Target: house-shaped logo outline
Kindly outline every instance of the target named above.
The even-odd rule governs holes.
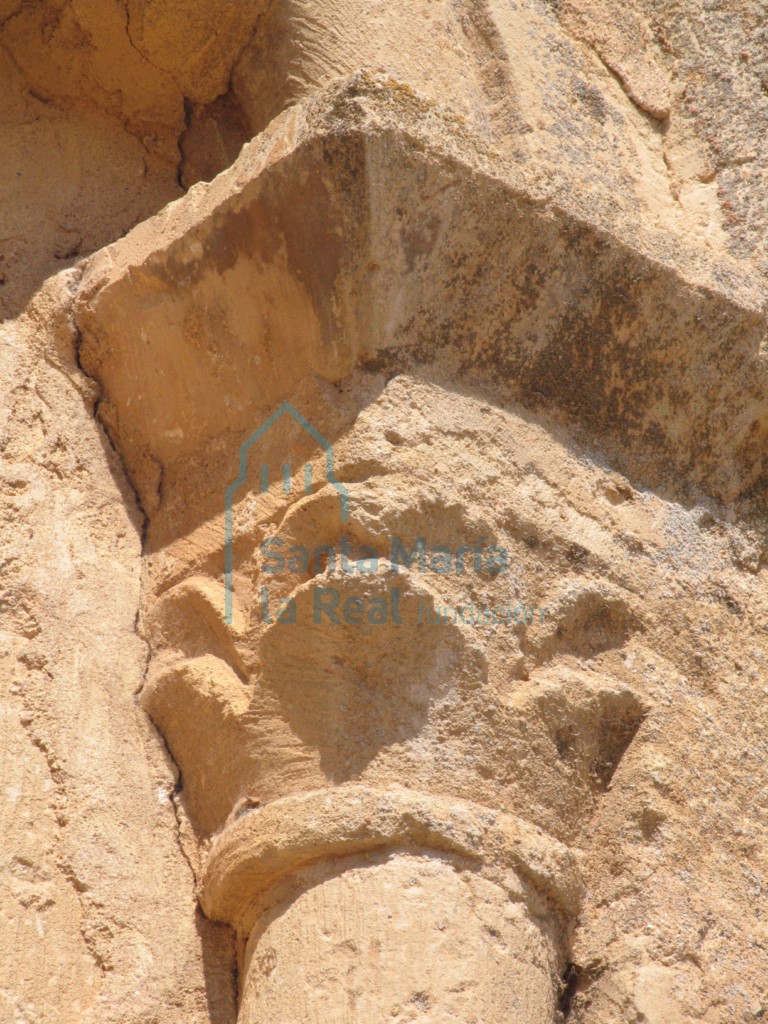
[[[251,447],[285,414],[291,416],[317,443],[326,453],[326,478],[340,495],[340,518],[342,523],[347,523],[349,519],[349,493],[346,487],[335,478],[333,445],[302,416],[287,399],[275,411],[240,447],[239,466],[239,475],[225,491],[225,621],[231,625],[233,618],[233,508],[235,492],[246,482],[248,470],[248,458]]]

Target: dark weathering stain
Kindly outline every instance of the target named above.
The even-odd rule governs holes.
[[[407,268],[409,272],[413,271],[417,259],[421,256],[428,256],[432,253],[438,237],[440,226],[440,220],[435,213],[419,223],[409,223],[401,229],[401,242],[406,261]]]
[[[359,231],[364,200],[364,159],[359,139],[353,134],[336,139],[313,139],[267,169],[245,188],[232,204],[217,211],[200,241],[203,254],[192,262],[189,257],[189,235],[172,247],[157,272],[171,291],[192,286],[213,274],[222,277],[243,259],[253,264],[253,274],[282,262],[287,275],[302,284],[310,296],[327,340],[338,334],[334,309],[335,286],[344,266],[346,250]]]

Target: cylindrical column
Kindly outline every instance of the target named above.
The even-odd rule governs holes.
[[[475,805],[400,789],[376,790],[359,784],[282,799],[235,822],[219,837],[210,854],[202,901],[209,916],[230,922],[238,931],[243,945],[239,1024],[377,1024],[418,1020],[489,1024],[551,1024],[555,1019],[568,924],[577,910],[581,887],[573,858],[559,843],[516,818]]]
[[[246,950],[239,1024],[394,1024],[417,1020],[495,1024],[552,1024],[557,997],[552,950],[523,902],[513,902],[501,886],[442,857],[393,852],[319,866],[295,879],[298,890],[264,913],[254,928]]]

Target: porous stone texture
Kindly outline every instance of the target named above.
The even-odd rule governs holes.
[[[246,978],[240,1015],[246,1020],[319,1020],[330,1019],[411,1021],[420,1019],[473,1020],[514,1024],[551,1018],[558,999],[544,941],[503,888],[442,861],[395,854],[387,859],[358,863],[327,879],[316,871],[302,873],[302,894],[264,914],[246,952]],[[300,950],[312,951],[318,931],[324,938],[322,974],[311,956],[298,955]],[[425,988],[424,960],[432,964]]]
[[[768,1014],[765,775],[768,677],[768,320],[766,316],[767,12],[757,0],[681,4],[675,0],[390,0],[0,0],[5,175],[0,190],[0,340],[2,776],[0,1020],[23,1024],[379,1024],[383,1021],[479,1024],[748,1024]]]
[[[47,282],[23,316],[2,326],[0,348],[4,397],[0,412],[3,523],[0,658],[2,669],[2,858],[0,1019],[17,1024],[154,1020],[159,1003],[168,1022],[217,1021],[233,998],[226,932],[205,921],[196,909],[190,870],[176,839],[178,826],[173,806],[175,774],[162,742],[135,705],[148,655],[134,627],[140,586],[141,517],[116,457],[92,413],[93,390],[76,366],[71,301],[78,274],[71,270]]]

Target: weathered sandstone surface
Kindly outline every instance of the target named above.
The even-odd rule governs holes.
[[[18,1024],[374,1024],[417,1021],[493,1024],[746,1024],[768,1015],[766,731],[768,727],[768,205],[768,16],[761,3],[579,0],[270,0],[2,0],[0,18],[4,169],[0,195],[0,337],[2,784],[0,1021]]]

